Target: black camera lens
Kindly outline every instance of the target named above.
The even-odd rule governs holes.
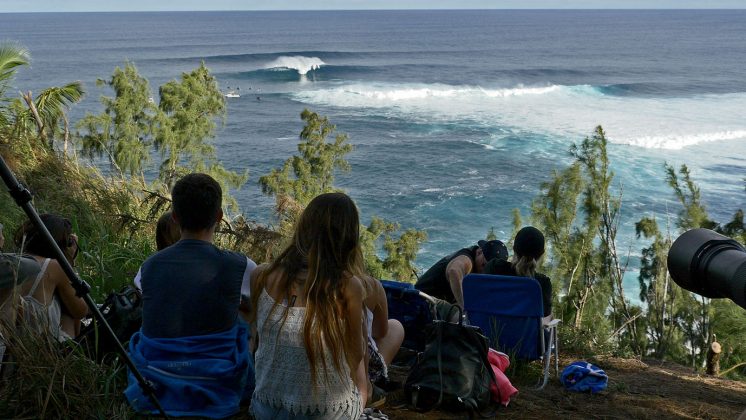
[[[668,254],[668,270],[674,281],[680,286],[685,289],[709,298],[729,298],[741,307],[746,308],[746,249],[737,241],[707,229],[694,229],[684,233],[674,241]]]

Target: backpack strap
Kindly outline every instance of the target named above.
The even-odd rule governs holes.
[[[441,405],[443,397],[443,383],[442,360],[442,343],[443,325],[439,325],[438,332],[437,349],[438,347],[437,356],[437,362],[438,370],[440,385],[440,390],[439,397],[436,403],[432,408],[437,408]],[[450,309],[449,312],[450,315]]]
[[[44,261],[40,271],[37,276],[32,286],[32,287],[26,296],[32,296],[35,292],[39,285],[42,278],[45,273],[49,263],[51,259],[47,257]]]

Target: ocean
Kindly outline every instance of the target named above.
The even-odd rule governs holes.
[[[353,170],[338,175],[336,183],[356,200],[364,222],[376,215],[409,227],[427,230],[429,237],[418,256],[417,265],[424,269],[446,254],[483,238],[492,226],[502,240],[511,233],[512,209],[519,208],[525,218],[542,182],[572,161],[567,150],[602,124],[607,133],[615,178],[614,189],[623,192],[618,248],[633,259],[624,283],[634,300],[638,289],[634,266],[646,241],[634,238],[634,222],[652,214],[671,227],[679,207],[665,180],[663,164],[688,165],[712,217],[723,222],[746,203],[746,10],[581,11],[451,10],[447,11],[212,12],[0,14],[0,40],[15,40],[31,49],[32,66],[20,70],[14,86],[25,92],[80,79],[89,93],[71,112],[73,122],[88,112],[101,112],[99,96],[110,93],[94,84],[129,59],[150,82],[155,97],[158,86],[205,62],[226,90],[240,88],[241,98],[227,98],[228,116],[215,141],[220,159],[228,169],[250,170],[250,181],[234,194],[248,218],[273,224],[273,199],[263,195],[256,181],[295,152],[304,107],[329,117],[356,147],[348,157]]]

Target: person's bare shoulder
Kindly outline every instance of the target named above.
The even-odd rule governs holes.
[[[466,255],[461,254],[452,259],[448,264],[447,269],[458,268],[464,271],[469,272],[472,267],[472,260]]]
[[[251,278],[252,280],[256,279],[263,272],[269,267],[269,263],[262,263],[257,266],[253,271],[252,269]]]
[[[356,276],[352,276],[347,279],[343,292],[343,293],[347,299],[351,299],[358,300],[362,301],[365,293],[365,287],[364,280]]]

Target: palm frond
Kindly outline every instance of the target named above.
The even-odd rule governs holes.
[[[2,83],[13,77],[16,67],[28,65],[30,61],[29,50],[19,44],[11,42],[7,42],[0,44],[0,95],[2,92]]]
[[[62,115],[65,109],[71,105],[80,101],[85,92],[80,81],[76,81],[62,86],[46,88],[36,97],[35,104],[38,111],[45,123],[45,125],[56,122]]]

